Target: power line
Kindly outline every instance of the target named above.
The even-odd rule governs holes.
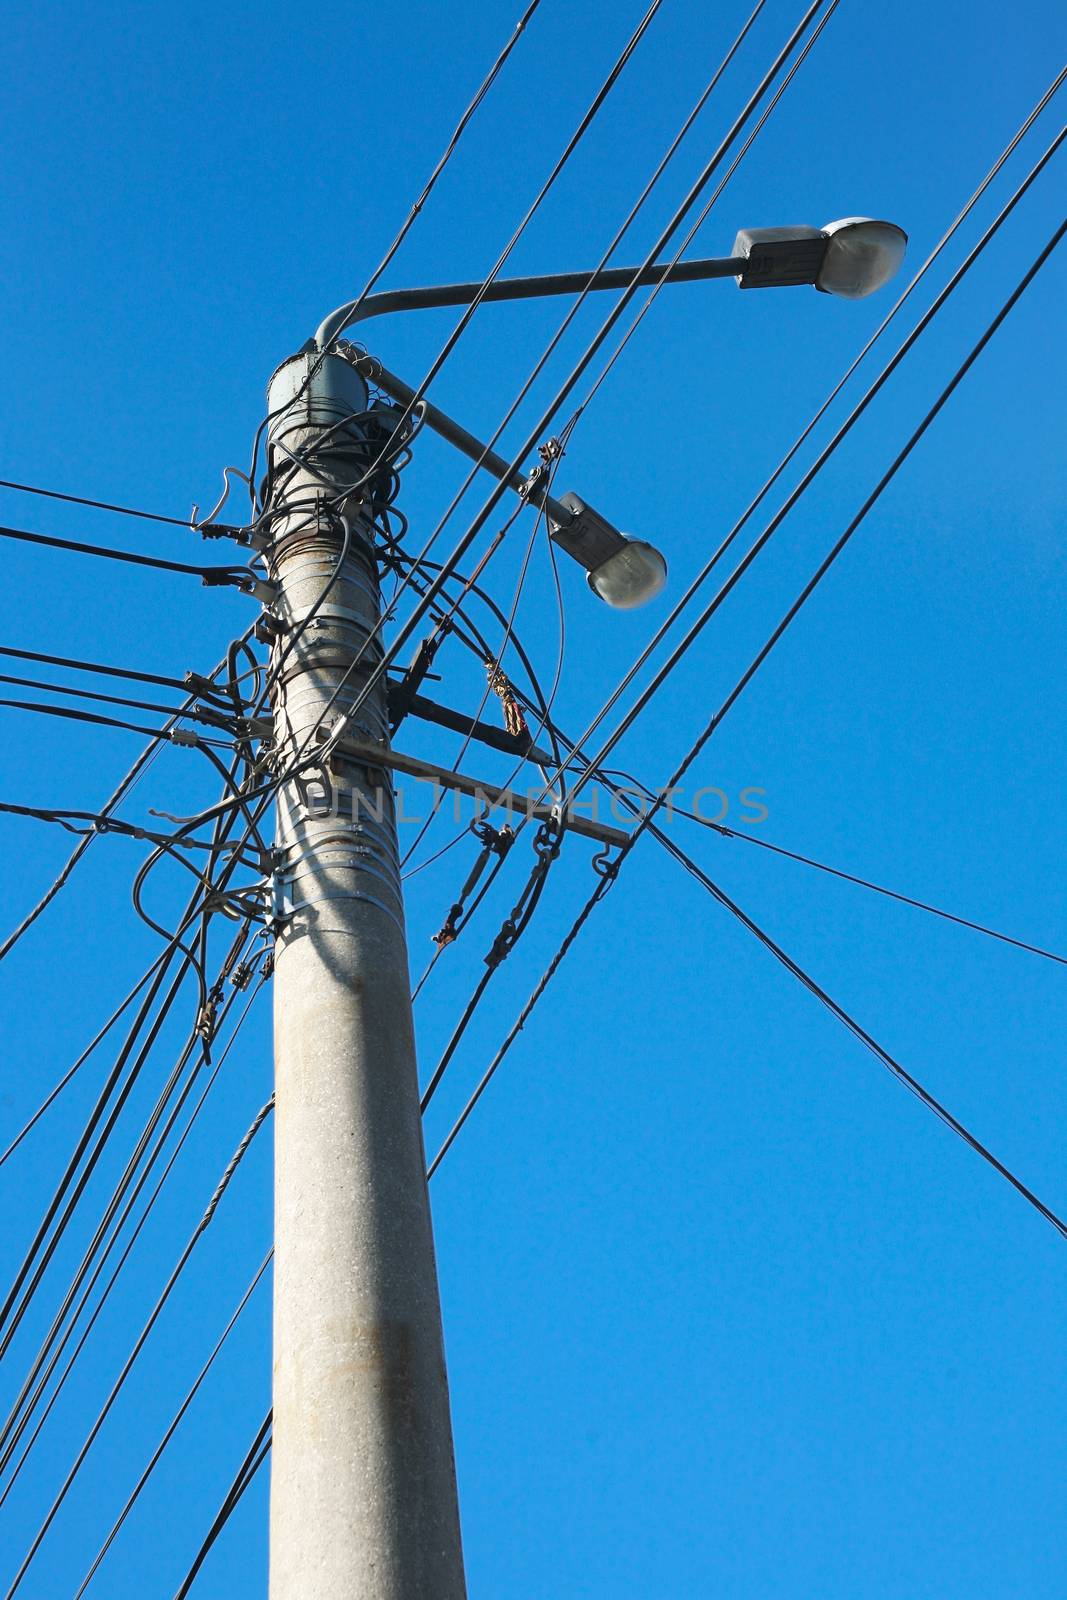
[[[670,841],[669,848],[706,889],[748,929],[848,1030],[868,1048],[883,1065],[929,1109],[1017,1190],[1062,1236],[1067,1239],[1067,1224],[1054,1212],[927,1090],[761,928],[690,858]]]
[[[126,1379],[202,1234],[210,1224],[216,1208],[238,1165],[261,1126],[273,1108],[273,1095],[253,1121],[224,1172],[203,1216],[189,1240],[148,1318],[107,1398],[32,1543],[7,1593],[6,1600],[12,1600],[85,1459]]]
[[[200,883],[185,906],[178,932],[170,937],[131,1029],[106,1080],[53,1197],[0,1311],[0,1330],[4,1325],[15,1301],[68,1190],[73,1186],[72,1196],[38,1267],[19,1313],[20,1317],[73,1211],[136,1080],[138,1073],[190,970],[195,970],[195,957],[180,945],[180,935],[196,917],[202,889]],[[112,1097],[179,947],[184,955],[145,1041],[105,1121],[94,1149],[88,1155],[85,1168],[75,1183],[75,1174]],[[232,817],[216,824],[216,846],[221,845],[232,824]],[[202,972],[196,973],[200,989],[199,1010],[203,1014],[208,994]],[[6,1349],[15,1329],[10,1328],[0,1343],[0,1356]],[[234,864],[231,860],[223,872],[232,871]]]
[[[850,883],[1027,952],[1067,966],[1067,957],[874,882],[742,831],[723,827],[693,815],[693,820],[727,837],[751,844]]]
[[[189,519],[182,519],[116,504],[7,480],[0,480],[0,488],[11,490],[116,513],[191,530]],[[219,532],[231,534],[238,533],[238,529],[224,528]]]
[[[662,250],[665,243],[672,235],[705,186],[730,145],[748,120],[759,101],[782,67],[812,18],[823,5],[824,0],[814,0],[765,75],[707,166],[679,208],[646,261],[635,273],[633,281],[605,322],[560,392],[535,432],[516,458],[513,467],[517,467],[528,454],[538,439],[545,431],[569,392],[632,297],[643,272]],[[353,714],[365,696],[376,684],[382,672],[392,663],[399,648],[410,636],[418,622],[436,599],[445,581],[475,537],[504,491],[502,486],[498,485],[448,561],[442,568],[438,578],[432,581],[421,602],[402,627],[399,634],[378,665],[373,668],[369,679],[349,714]],[[418,398],[437,371],[481,301],[483,295],[479,295],[465,313],[428,374],[414,395]],[[545,193],[570,151],[598,108],[611,84],[606,81],[567,149],[541,193]],[[613,82],[657,8],[655,4],[648,10],[609,77]],[[760,0],[716,74],[717,78],[751,26],[762,5]],[[451,507],[427,541],[416,565],[421,564],[451,512]],[[518,236],[517,232],[512,241],[498,261],[483,288],[483,292],[494,279]],[[360,661],[365,650],[378,635],[378,626],[358,653],[353,667]],[[666,159],[674,152],[681,137],[691,124],[691,117],[683,126],[682,132],[671,146]],[[666,163],[662,163],[641,198],[640,205]],[[539,202],[539,196],[518,231],[522,231]],[[547,355],[547,351],[527,382],[527,389]],[[335,695],[343,687],[352,669],[351,668],[335,689]],[[469,483],[477,469],[477,463],[468,476]],[[634,214],[633,210],[622,229],[628,226]],[[285,780],[285,774],[276,779],[276,786]],[[340,729],[344,722],[337,725],[336,736],[340,737]],[[578,304],[584,299],[584,294],[579,297]],[[549,346],[550,351],[554,346],[555,340]],[[563,333],[561,328],[555,339]],[[302,751],[296,756],[299,762]],[[567,326],[568,317],[562,326]],[[574,315],[575,306],[570,314]]]
[[[635,271],[633,281],[611,310],[511,463],[510,470],[515,472],[548,431],[558,412],[633,297],[641,277],[658,257],[699,197],[766,92],[797,45],[812,18],[821,8],[825,0],[813,0],[719,145],[641,265]],[[498,483],[456,545],[439,578],[434,580],[407,620],[401,625],[391,646],[372,670],[348,716],[353,714],[407,641],[441,589],[444,573],[454,571],[506,491],[505,482]],[[428,553],[443,523],[429,536],[418,560]],[[340,738],[346,721],[343,716],[334,728],[333,739]]]
[[[260,581],[248,568],[229,566],[207,566],[178,562],[127,551],[0,526],[0,537],[41,547],[55,548],[155,569],[197,576],[208,586],[233,584],[246,589]]]
[[[633,282],[609,315],[564,384],[540,423],[511,465],[516,469],[550,425],[552,419],[629,302],[643,273],[662,250],[698,197],[795,47],[811,20],[821,8],[825,0],[813,0],[699,177],[674,215],[645,262],[635,272]],[[372,668],[368,679],[347,715],[353,715],[383,673],[392,663],[398,650],[410,637],[418,623],[434,603],[448,578],[505,491],[499,483],[478,515],[421,599],[378,664]],[[305,752],[312,739],[310,733],[287,771],[277,775],[266,789],[269,794],[309,762],[321,760],[325,752],[321,745],[310,758]],[[365,642],[352,665],[336,686],[333,698],[340,692],[364,651],[378,635],[376,628]],[[421,565],[442,524],[431,535],[415,564]],[[344,717],[335,724],[332,738],[339,738],[346,724]],[[466,323],[462,318],[455,337]],[[640,27],[647,25],[649,12]],[[751,17],[742,33],[751,25]],[[440,360],[451,346],[446,346]],[[477,300],[469,313],[477,307]]]
[[[0,648],[0,656],[29,661],[173,689],[188,694],[225,699],[223,691],[209,679],[191,672],[184,679],[133,669],[121,668],[84,660],[8,646]]]
[[[696,595],[872,348],[879,340],[1040,115],[1067,78],[1066,66],[1044,93],[868,340],[852,361],[743,512],[637,657],[587,728],[580,743],[591,736]],[[836,446],[906,353],[907,340],[847,419],[778,514],[773,527],[764,531],[763,542],[811,484]],[[726,595],[720,592],[678,649],[682,653]],[[1037,173],[1033,171],[992,227],[994,232]],[[909,338],[913,343],[925,324],[920,323]],[[927,322],[938,308],[937,302],[926,315]],[[973,254],[959,271],[957,277],[967,270]],[[669,670],[679,656],[677,651],[668,665]],[[595,764],[603,765],[604,752]]]
[[[593,770],[604,766],[610,753],[698,637],[830,457],[947,300],[1058,149],[1067,133],[1064,127],[1047,148],[880,373],[731,573],[614,729],[575,785],[575,793],[582,788]],[[580,742],[584,744],[619,695],[616,690],[585,731]],[[705,572],[732,541],[739,522],[719,548]]]
[[[75,848],[48,889],[0,945],[0,962],[4,959],[64,887],[96,834],[85,837]],[[139,755],[101,809],[101,815],[108,816],[133,789],[156,759],[161,748],[179,719],[173,717],[160,730],[153,732],[147,746]],[[206,686],[228,665],[225,655],[203,682]],[[189,694],[183,712],[193,708],[201,679],[198,675],[195,692]],[[245,646],[251,628],[237,642]],[[76,665],[74,661],[65,661],[65,665]]]
[[[811,868],[1017,948],[1060,964],[1067,965],[1067,957],[890,888],[790,849],[771,841],[709,819],[672,802],[668,803],[670,813],[687,819],[727,839],[741,841]],[[655,792],[630,773],[600,769],[596,775],[600,781],[614,777],[621,778],[649,800],[655,800]]]
[[[184,1398],[100,1548],[73,1599],[80,1600],[112,1545],[170,1441],[184,1417],[250,1299],[273,1257],[273,1246],[267,1253],[237,1305],[220,1336]]]
[[[117,1221],[61,1338],[60,1329],[116,1211],[122,1191],[121,1185],[107,1210],[22,1385],[0,1435],[4,1447],[0,1462],[0,1471],[6,1468],[42,1397],[128,1219],[208,1056],[203,1047],[199,1057]],[[264,968],[201,1092],[99,1298],[12,1474],[0,1497],[0,1505],[6,1499],[61,1392],[132,1251],[238,1037],[267,974]],[[221,1011],[215,1038],[224,1026],[238,992],[235,988]],[[182,1057],[187,1061],[190,1050],[188,1046]]]
[[[970,351],[823,562],[713,718],[672,775],[669,784],[639,821],[636,827],[584,905],[428,1170],[432,1177],[512,1043],[518,1035],[592,911],[606,893],[640,836],[650,828],[668,793],[674,789],[752,677],[924,433],[1061,240],[1067,229],[1067,220],[1059,226]],[[996,1167],[1064,1233],[1067,1228],[946,1113],[950,1125]],[[674,853],[677,847],[657,828],[656,835]],[[600,770],[591,762],[586,770]]]
[[[101,714],[39,702],[28,702],[0,697],[0,707],[45,715],[95,726],[110,727],[155,739],[167,739],[174,743],[190,745],[194,747],[207,746],[213,743],[229,748],[231,741],[209,740],[200,735],[173,727],[168,730],[154,728]],[[176,723],[180,717],[195,717],[192,711],[175,711],[170,714],[172,723]]]
[[[269,1409],[250,1446],[185,1578],[176,1593],[173,1600],[185,1600],[211,1548],[270,1450],[273,1410]]]

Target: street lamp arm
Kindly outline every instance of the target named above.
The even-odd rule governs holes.
[[[565,526],[573,517],[573,512],[546,492],[542,485],[531,482],[525,474],[513,468],[499,455],[424,397],[420,400],[415,391],[401,379],[383,366],[376,357],[365,356],[355,362],[359,374],[404,407],[411,407],[418,401],[424,423],[471,460],[533,504],[543,506],[551,523]]]
[[[354,322],[398,311],[468,305],[480,297],[487,302],[527,299],[556,295],[647,286],[667,281],[686,282],[742,275],[747,264],[744,257],[731,257],[655,264],[643,269],[627,267],[496,280],[487,285],[476,282],[386,291],[338,306],[320,325],[315,336],[315,345],[322,351]]]

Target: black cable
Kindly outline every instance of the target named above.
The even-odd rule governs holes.
[[[485,291],[495,278],[521,234],[571,153],[593,119],[659,7],[660,0],[654,0],[596,96],[560,159],[520,224],[511,241],[498,260],[479,294],[465,312],[426,376],[405,409],[404,416],[408,415],[412,406],[418,401],[442,365],[464,329],[480,305]],[[800,27],[792,37],[738,121],[720,150],[719,156],[713,158],[713,166],[748,117],[755,102],[759,99],[787,56],[809,20],[825,1],[814,0]],[[738,36],[698,105],[698,109],[705,101],[709,92],[740,44],[762,7],[764,0],[760,1]],[[629,225],[652,185],[657,179],[676,148],[680,140],[691,124],[692,115],[683,126],[682,131],[670,148],[667,155],[620,231],[620,235]],[[417,607],[414,615],[405,626],[404,639],[408,637],[419,619],[429,607],[429,601],[435,598],[444,580],[444,572],[435,585],[431,584],[429,600],[425,598],[421,607]],[[570,320],[584,299],[588,288],[578,299],[565,320],[563,326],[535,369],[519,397],[521,399],[556,343]],[[335,692],[323,714],[329,709],[351,672],[362,658],[363,652],[377,637],[383,624],[379,623],[365,642],[347,674],[335,688]],[[464,549],[470,544],[484,521],[503,493],[503,487],[498,485],[488,505],[484,507],[479,523],[467,533]],[[676,217],[665,237],[669,237],[685,212],[689,208],[711,169],[707,169],[704,177],[694,189]],[[430,548],[458,500],[458,496],[424,547],[422,557],[426,556]],[[381,674],[377,666],[373,671],[357,702],[357,706],[362,703],[367,693],[376,684]],[[402,640],[397,640],[385,656],[381,665],[381,670],[395,658],[395,652]],[[632,285],[623,298],[612,317],[620,314],[634,290]],[[537,434],[516,458],[516,465],[529,453],[537,439]],[[455,553],[447,565],[449,570],[453,570],[460,557],[459,553]],[[610,317],[601,332],[601,338],[605,337],[613,322]],[[557,398],[550,415],[554,415],[565,395]],[[587,360],[591,358],[598,346],[596,341],[587,354]],[[468,483],[473,479],[478,467],[477,462],[468,476]],[[571,387],[580,375],[580,368],[572,377]],[[494,441],[502,430],[498,429],[494,437]],[[543,432],[545,428],[538,428],[538,435]],[[465,492],[466,484],[460,492],[460,496]]]
[[[524,590],[535,545],[544,520],[544,508],[540,505],[534,519],[514,590],[510,607],[504,622],[503,634],[497,649],[483,658],[489,670],[486,683],[477,706],[471,718],[470,727],[451,763],[451,771],[456,772],[473,739],[473,730],[480,718],[491,693],[493,675],[501,670],[502,661],[514,634],[516,616]],[[435,815],[432,811],[400,861],[402,871],[432,824]],[[546,492],[551,492],[560,458],[557,454],[547,475]],[[513,781],[513,774],[506,781],[506,787]],[[519,771],[525,762],[521,761],[515,771]]]
[[[516,458],[516,469],[545,432],[556,412],[591,360],[632,296],[645,268],[656,258],[694,204],[730,145],[744,127],[761,99],[798,43],[809,23],[821,7],[823,0],[813,0],[721,144],[674,216],[645,263],[636,271],[634,280],[587,349],[531,438]],[[359,705],[395,656],[397,648],[410,637],[419,620],[427,612],[463,553],[473,540],[503,493],[503,486],[499,484],[439,576],[432,584],[379,664],[373,668],[357,700]],[[309,756],[304,753],[316,730],[312,730],[286,772],[278,775],[266,789],[275,789],[304,767],[321,762],[324,753],[321,747]],[[359,654],[335,689],[330,701],[331,706],[360,659]],[[333,740],[340,738],[347,719],[343,717],[334,727]],[[424,556],[434,538],[434,534],[423,551]],[[641,27],[645,26],[652,13],[651,9]],[[462,318],[456,337],[465,324]],[[350,716],[357,707],[352,707],[346,715]],[[381,624],[372,633],[376,638]],[[477,307],[477,300],[469,313]]]
[[[633,297],[642,275],[658,257],[699,197],[766,92],[797,45],[812,18],[822,7],[824,0],[813,0],[716,150],[642,264],[635,271],[634,278],[605,319],[512,462],[509,471],[516,472],[540,440],[547,435],[558,412]],[[396,652],[409,640],[439,592],[443,581],[440,576],[398,630],[391,646],[370,671],[354,706],[335,724],[331,739],[336,742],[342,737],[346,724],[395,658]],[[505,481],[498,482],[444,564],[446,573],[455,569],[508,489]],[[427,554],[451,509],[425,543],[420,559]]]
[[[145,1324],[108,1396],[16,1574],[5,1599],[12,1600],[48,1531],[140,1352],[148,1338],[195,1246],[211,1221],[219,1201],[249,1145],[273,1107],[273,1095],[257,1115],[226,1169],[204,1215],[191,1236]]]
[[[174,718],[180,717],[209,726],[217,730],[228,729],[233,720],[233,713],[201,708],[194,710],[184,710],[155,702],[148,702],[124,696],[112,695],[96,689],[84,689],[49,681],[0,673],[0,683],[31,689],[40,692],[50,692],[76,698],[151,712]]]
[[[692,645],[830,457],[976,261],[1067,136],[1064,127],[1036,163],[931,304],[839,428],[734,569],[625,714],[575,784],[575,793],[581,790],[593,769],[603,767],[612,750]],[[727,536],[681,604],[687,600],[731,542],[749,512]],[[579,742],[584,744],[622,692],[619,686],[586,729]],[[662,634],[662,628],[639,660],[643,660]],[[640,662],[629,670],[622,684],[630,682]]]
[[[92,1563],[73,1599],[80,1600],[116,1538],[158,1462],[189,1408],[272,1259],[274,1251],[271,1247],[237,1305],[223,1331],[191,1386],[140,1476]]]
[[[674,789],[726,714],[871,508],[1067,231],[1067,220],[1053,234],[891,464],[861,508],[713,718],[672,775],[671,780],[648,811],[643,813],[625,845],[611,862],[558,949],[430,1167],[429,1176],[435,1171],[469,1115],[595,906],[603,898],[640,836],[649,829],[667,794]],[[974,1140],[974,1146],[1063,1232],[1064,1225]],[[657,836],[674,853],[678,847],[657,829]],[[971,1143],[966,1131],[949,1118],[950,1125]],[[1066,128],[1043,158],[1043,162],[1067,132]],[[599,762],[589,764],[589,770],[600,771]]]
[[[245,567],[223,566],[207,566],[177,562],[126,551],[0,526],[0,537],[44,547],[56,548],[156,569],[198,576],[209,586],[232,584],[246,587],[257,580],[255,574]]]
[[[121,1202],[124,1186],[121,1182],[104,1215],[29,1370],[0,1433],[0,1472],[6,1469],[41,1399],[143,1188],[209,1055],[205,1045],[129,1196],[61,1338],[59,1332]],[[110,1295],[205,1104],[265,978],[261,978],[244,1007],[194,1107],[99,1298],[0,1497],[1,1506],[14,1485]],[[234,989],[223,1007],[213,1039],[218,1036],[237,997]],[[196,1042],[194,1034],[178,1065],[184,1067]],[[136,1167],[137,1151],[127,1170]]]
[[[520,897],[502,926],[484,959],[486,969],[475,988],[429,1080],[421,1098],[420,1110],[424,1113],[431,1102],[463,1036],[494,975],[528,927],[542,897],[550,869],[559,855],[567,819],[562,815],[540,825],[534,847],[538,857]]]
[[[410,213],[368,280],[362,292],[352,304],[355,311],[359,308],[394,258],[442,173],[453,155],[468,124],[486,96],[539,5],[541,0],[531,0],[508,40],[464,111]],[[254,441],[250,474],[248,478],[253,512],[256,506],[255,495],[256,464],[261,436],[274,414],[270,414],[260,425]],[[300,399],[320,367],[327,352],[323,351],[310,370],[294,400]]]
[[[1067,966],[1067,957],[907,895],[753,835],[712,822],[675,805],[674,812],[727,838],[742,841],[909,906],[1027,952]],[[650,791],[644,791],[654,798]]]
[[[78,844],[49,888],[0,945],[0,962],[4,959],[15,945],[36,921],[61,891],[92,842],[93,836],[88,836]],[[172,719],[163,729],[153,735],[147,747],[138,757],[100,810],[105,817],[127,796],[157,757],[163,741],[168,737],[177,719]],[[210,682],[226,664],[224,657],[204,682]],[[195,694],[189,694],[185,709],[191,709],[195,703]]]
[[[186,694],[194,693],[201,698],[222,698],[222,691],[208,679],[198,679],[195,686],[191,683],[192,673],[184,680],[170,676],[116,667],[99,663],[7,646],[0,648],[0,656],[30,661],[173,689]]]
[[[80,505],[183,528],[189,530],[191,526],[189,520],[153,513],[138,509],[6,480],[0,480],[0,489],[7,489]],[[221,531],[236,533],[238,529],[227,529]]]
[[[175,1595],[174,1600],[185,1600],[207,1556],[240,1499],[265,1459],[271,1444],[270,1432],[274,1413],[269,1409],[246,1454],[215,1518],[186,1576]]]
[[[0,697],[0,707],[41,714],[95,726],[104,726],[135,733],[152,738],[171,738],[171,734],[160,729],[70,707],[55,706],[40,702],[28,702]],[[191,735],[189,739],[180,739],[171,741],[179,744],[206,745],[211,742],[222,745],[227,743],[221,740],[210,741],[199,735]],[[176,721],[179,714],[175,713],[171,719]],[[192,714],[186,712],[179,715],[188,716]]]
[[[748,121],[756,107],[802,36],[808,24],[822,6],[825,0],[814,0],[811,4],[735,121],[728,133],[679,208],[644,264],[636,270],[633,282],[607,319],[564,385],[534,433],[515,459],[513,466],[516,470],[549,426],[552,419],[629,302],[644,271],[662,250],[667,240],[671,237],[694,204],[728,149]],[[379,664],[373,668],[355,704],[346,715],[350,716],[362,704],[367,694],[377,683],[382,673],[392,664],[398,649],[411,635],[418,623],[430,608],[452,572],[504,492],[503,485],[498,485],[448,561],[423,596],[421,603],[407,620],[391,647],[385,652]],[[272,784],[275,789],[305,766],[322,760],[321,748],[308,758],[305,752],[316,730],[312,730],[286,772],[278,775]],[[382,626],[378,623],[344,676],[335,687],[329,703],[322,711],[325,715],[361,659],[364,650],[377,636]],[[759,11],[758,5],[726,57],[727,62]],[[451,507],[424,547],[420,561],[425,558],[444,521],[451,513]],[[458,327],[453,338],[457,337],[480,302],[480,296],[468,310]],[[340,738],[346,720],[344,716],[335,727],[334,738]],[[436,365],[415,394],[417,399],[437,369]],[[651,9],[638,30],[645,28],[652,14]],[[502,257],[487,282],[491,282],[504,258]],[[438,361],[443,360],[451,346],[447,344]],[[540,368],[540,363],[528,381],[527,388]],[[627,49],[631,49],[638,37],[636,33]],[[671,146],[668,156],[674,151],[676,144]],[[632,220],[632,213],[624,227]],[[584,299],[584,292],[577,303]]]
[[[0,1155],[0,1167],[5,1163],[67,1085],[150,979],[163,960],[163,956],[158,956],[116,1009],[72,1066],[52,1089]]]
[[[680,847],[658,827],[651,829],[657,841],[733,914],[855,1035],[917,1098],[1014,1187],[1063,1237],[1067,1237],[1067,1225],[872,1037],[722,891]],[[616,876],[614,871],[604,876],[575,921],[477,1085],[427,1170],[427,1178],[433,1177],[492,1078],[587,919]]]
[[[840,1021],[868,1048],[883,1065],[929,1109],[1017,1190],[1062,1236],[1067,1239],[1067,1224],[1054,1212],[927,1090],[761,928],[690,858],[671,841],[662,836],[671,851],[700,883],[727,909]]]
[[[0,1309],[0,1331],[4,1328],[14,1303],[69,1188],[74,1189],[55,1232],[33,1274],[31,1286],[19,1312],[20,1318],[74,1209],[135,1082],[139,1072],[195,960],[186,950],[157,1015],[110,1112],[83,1171],[75,1182],[75,1174],[110,1101],[178,949],[182,933],[196,915],[200,897],[199,885],[186,905],[177,933],[167,946],[130,1031],[107,1078],[42,1221]],[[232,824],[232,819],[218,822],[215,843],[221,843]],[[5,1351],[15,1330],[10,1327],[0,1343],[0,1357]],[[203,974],[198,974],[201,987],[201,1010],[204,1002]],[[224,877],[236,865],[231,860],[224,871]]]

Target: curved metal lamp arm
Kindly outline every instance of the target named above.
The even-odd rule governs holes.
[[[396,311],[470,305],[480,296],[485,302],[493,302],[652,285],[663,281],[683,282],[743,275],[748,265],[746,256],[667,263],[659,263],[642,270],[631,267],[497,280],[487,285],[477,282],[388,291],[349,302],[330,313],[317,330],[314,343],[322,351],[352,323]]]

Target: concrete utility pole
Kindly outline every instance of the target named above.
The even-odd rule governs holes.
[[[384,292],[348,302],[326,317],[308,348],[279,367],[269,386],[267,561],[282,630],[272,647],[276,741],[282,766],[343,717],[346,725],[324,767],[280,786],[275,891],[276,1154],[273,1444],[270,1546],[270,1600],[465,1600],[447,1387],[421,1128],[396,831],[388,770],[415,771],[484,798],[482,784],[391,751],[385,676],[346,720],[382,657],[378,571],[369,520],[358,502],[333,503],[370,465],[365,378],[347,358],[328,351],[350,323],[388,312],[734,276],[743,289],[805,284],[853,299],[872,293],[898,271],[907,237],[895,224],[853,217],[826,226],[741,230],[730,258]],[[647,543],[624,536],[575,494],[557,501],[432,405],[423,405],[422,420],[546,513],[551,538],[588,571],[591,588],[610,605],[628,609],[658,594],[667,576],[664,558]],[[406,384],[371,361],[376,383],[406,405],[417,398]],[[570,827],[614,846],[626,841],[620,830],[571,817]]]
[[[279,793],[276,887],[280,917],[274,979],[276,1126],[273,1442],[270,1525],[270,1600],[463,1600],[465,1593],[447,1386],[421,1127],[395,819],[388,774],[334,755],[324,784],[314,772]],[[275,723],[281,760],[291,757],[324,716],[327,726],[352,707],[383,652],[375,640],[326,713],[326,705],[380,618],[379,576],[368,527],[357,505],[330,510],[326,503],[368,466],[368,449],[345,423],[368,406],[364,382],[344,358],[316,353],[293,356],[273,377],[269,391],[272,491],[268,565],[279,594],[275,609],[288,629],[272,646],[274,665],[295,637],[275,691]],[[374,745],[387,743],[389,730],[384,679],[353,718],[351,734]],[[307,627],[300,629],[336,570],[337,576]],[[297,469],[284,450],[303,453]],[[350,545],[338,570],[346,527]]]

